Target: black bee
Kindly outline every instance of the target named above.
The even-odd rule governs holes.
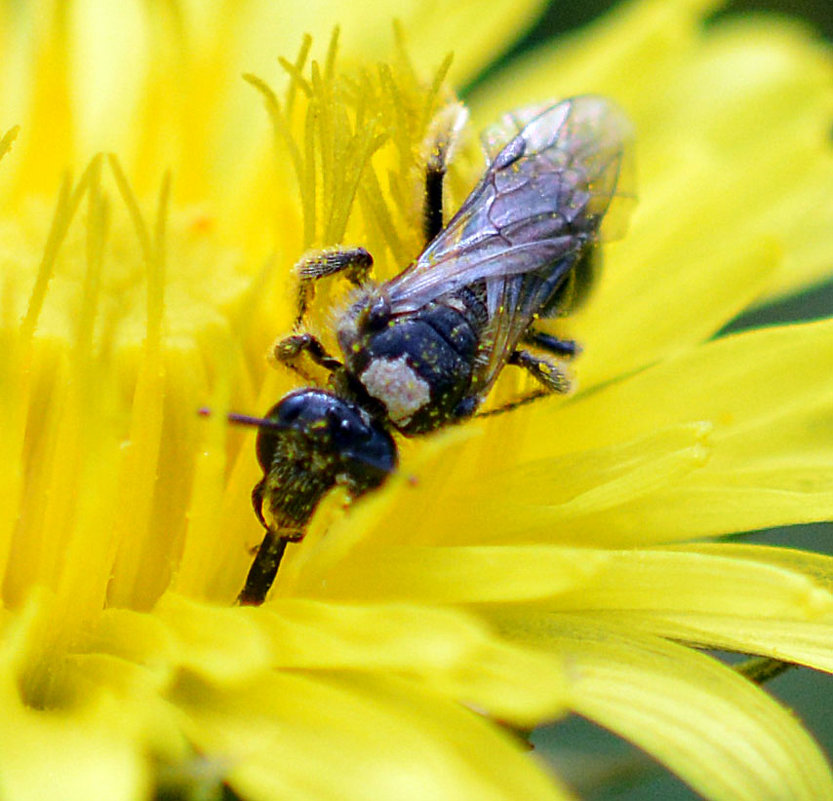
[[[483,177],[447,225],[442,226],[442,183],[451,139],[438,137],[427,164],[424,227],[428,245],[412,264],[391,280],[378,285],[367,278],[373,260],[363,248],[326,251],[300,261],[299,331],[316,280],[342,271],[358,288],[334,327],[344,363],[329,355],[310,333],[296,333],[277,343],[275,357],[292,367],[303,354],[330,372],[329,389],[305,388],[289,393],[261,419],[232,415],[231,420],[258,426],[257,456],[264,475],[252,492],[254,509],[266,533],[237,602],[260,605],[270,589],[287,542],[300,540],[317,503],[336,484],[343,485],[354,498],[380,485],[397,465],[397,449],[390,432],[417,435],[472,416],[491,389],[505,363],[520,366],[532,374],[548,392],[566,392],[569,382],[552,358],[575,355],[576,343],[535,330],[535,319],[556,316],[575,304],[589,281],[603,218],[614,198],[625,196],[618,182],[632,130],[623,113],[612,102],[598,96],[580,96],[554,104],[513,112],[483,135],[488,165]]]

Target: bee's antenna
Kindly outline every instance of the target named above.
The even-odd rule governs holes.
[[[227,420],[230,424],[252,427],[256,427],[269,430],[286,430],[289,428],[286,424],[274,419],[258,417],[236,413],[227,413]],[[206,407],[202,407],[198,411],[199,416],[210,416],[211,410]]]

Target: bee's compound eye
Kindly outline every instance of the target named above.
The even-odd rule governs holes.
[[[259,465],[264,472],[268,471],[272,463],[277,445],[277,435],[272,431],[261,428],[258,432],[256,440],[256,453]]]
[[[340,408],[333,408],[328,412],[333,439],[336,444],[342,447],[347,444],[351,444],[358,440],[366,439],[370,434],[369,430],[362,424],[361,420],[348,409]]]
[[[389,433],[379,424],[371,418],[366,419],[359,408],[345,401],[335,398],[327,413],[332,448],[339,456],[343,468],[355,486],[369,487],[378,485],[394,468],[397,460],[396,447]]]
[[[277,420],[283,427],[290,428],[308,434],[322,433],[326,430],[332,430],[336,422],[346,416],[343,410],[344,404],[341,400],[329,393],[322,390],[307,388],[290,393],[270,412],[270,416]]]
[[[309,404],[309,400],[305,394],[299,393],[286,396],[283,400],[270,411],[269,417],[273,417],[286,424],[291,424],[298,420],[299,416],[306,410]]]

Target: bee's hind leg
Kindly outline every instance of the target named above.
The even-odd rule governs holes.
[[[553,395],[555,393],[563,394],[569,392],[571,387],[570,381],[564,372],[555,364],[547,359],[538,357],[523,349],[514,350],[506,363],[524,368],[534,376],[544,387],[530,392],[526,395],[491,410],[476,414],[477,418],[496,416]],[[570,349],[573,354],[576,350],[575,343],[565,340],[555,340]],[[540,342],[534,341],[538,346],[544,349]]]
[[[474,416],[477,418],[485,418],[500,415],[523,406],[527,405],[544,398],[551,397],[553,393],[547,390],[539,389],[532,392],[526,395],[495,408],[484,412],[479,412]]]
[[[434,117],[424,144],[424,159],[425,165],[423,211],[423,232],[426,243],[431,242],[443,228],[444,222],[443,186],[445,176],[459,133],[467,121],[468,113],[464,106],[458,102],[452,102],[440,110]]]
[[[299,278],[299,287],[296,318],[294,326],[295,330],[299,330],[314,295],[314,283],[321,278],[341,273],[353,284],[360,285],[366,281],[373,263],[372,255],[363,247],[334,247],[307,253],[296,263],[293,269]]]
[[[542,357],[538,357],[523,349],[513,351],[506,363],[524,368],[550,392],[563,393],[570,392],[570,382],[567,376],[554,362]]]

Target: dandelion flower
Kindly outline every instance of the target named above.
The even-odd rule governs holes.
[[[475,128],[527,103],[592,91],[613,97],[628,111],[638,132],[639,200],[627,237],[604,248],[605,267],[590,302],[554,329],[582,342],[575,392],[401,444],[401,468],[382,490],[352,503],[335,491],[320,504],[303,542],[290,548],[268,601],[258,609],[232,606],[261,534],[247,499],[258,474],[250,432],[228,429],[221,411],[262,412],[294,385],[292,377],[269,368],[263,355],[295,316],[289,267],[306,249],[356,241],[373,252],[380,277],[391,276],[419,253],[420,149],[433,119],[535,12],[538,4],[455,5],[439,19],[428,3],[397,4],[398,24],[377,4],[203,6],[44,2],[2,10],[8,80],[0,100],[7,131],[0,144],[3,259],[0,334],[2,645],[0,649],[0,788],[8,799],[198,797],[273,798],[571,798],[560,780],[536,761],[516,733],[576,711],[643,747],[708,799],[833,798],[830,767],[807,731],[759,687],[698,648],[737,651],[832,670],[831,559],[800,551],[719,541],[722,535],[831,517],[833,323],[823,320],[714,338],[741,310],[823,280],[833,257],[830,148],[827,134],[833,72],[830,52],[795,24],[754,17],[702,28],[708,2],[643,2],[623,6],[570,40],[541,50],[479,89],[471,104]],[[473,134],[465,131],[447,183],[449,209],[460,203],[483,169]],[[336,281],[320,290],[309,319],[325,338],[341,290]],[[525,388],[508,367],[489,402],[498,405]]]

